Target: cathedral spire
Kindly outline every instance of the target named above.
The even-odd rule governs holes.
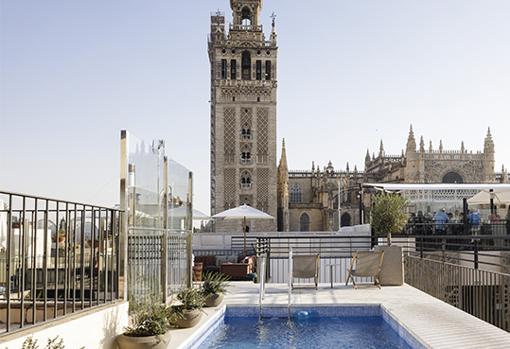
[[[369,163],[371,159],[369,149],[367,149],[365,160],[365,163]]]
[[[410,128],[407,143],[406,151],[407,153],[416,151],[416,142],[413,130],[412,124],[411,123]]]
[[[285,139],[283,139],[282,142],[281,159],[280,157],[279,170],[281,166],[281,168],[288,172],[287,159],[286,152]]]
[[[461,152],[463,155],[466,151],[464,141],[462,141],[461,144]]]
[[[443,144],[441,139],[440,141],[439,150],[441,154],[443,151]]]
[[[425,145],[423,136],[421,136],[420,139],[420,153],[424,153],[425,151]]]
[[[432,153],[433,151],[433,145],[431,139],[429,142],[429,153]]]
[[[350,171],[349,161],[348,163],[347,161],[346,168],[346,172],[349,173]]]
[[[490,128],[489,126],[487,133],[484,144],[484,153],[493,153],[494,151],[494,144]]]
[[[381,138],[380,144],[379,157],[383,157],[384,155],[384,147],[382,139]]]

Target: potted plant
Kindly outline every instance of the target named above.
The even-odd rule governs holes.
[[[120,349],[166,349],[170,341],[170,325],[167,307],[163,304],[157,302],[150,304],[145,304],[138,306],[132,318],[132,322],[131,326],[127,327],[124,333],[117,338],[117,343]]]
[[[387,239],[387,246],[377,246],[376,249],[384,251],[384,254],[380,277],[380,282],[382,286],[399,286],[403,284],[404,280],[403,259],[402,250],[400,246],[392,246],[392,233],[397,233],[402,232],[407,222],[407,217],[406,213],[407,201],[405,198],[397,194],[381,193],[375,196],[373,206],[371,210],[371,225],[377,235],[386,235]]]
[[[173,305],[170,313],[172,325],[173,325],[179,328],[188,328],[193,327],[199,323],[202,315],[202,309],[205,303],[205,299],[201,289],[190,287],[188,288],[184,288],[177,294],[178,304]]]
[[[208,272],[204,274],[204,281],[202,285],[202,292],[205,298],[205,307],[214,307],[218,306],[223,301],[224,295],[227,291],[226,288],[228,284],[230,277],[224,274],[215,272]]]

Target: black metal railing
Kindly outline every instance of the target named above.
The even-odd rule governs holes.
[[[120,263],[120,229],[123,212],[107,207],[9,192],[0,191],[0,335],[12,332],[28,326],[39,324],[80,311],[115,301],[122,297],[119,287]]]
[[[128,274],[129,286],[128,288],[130,301],[141,302],[154,299],[154,298],[166,300],[167,296],[180,289],[186,284],[187,270],[186,232],[177,230],[139,227],[131,227],[128,231]]]

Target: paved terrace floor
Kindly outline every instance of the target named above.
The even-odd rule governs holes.
[[[293,304],[306,305],[380,304],[397,319],[409,332],[417,337],[427,346],[431,348],[479,348],[495,349],[510,348],[510,333],[493,326],[410,286],[376,288],[372,286],[367,287],[363,286],[355,290],[350,286],[337,286],[333,289],[326,285],[321,285],[318,290],[312,289],[294,289],[293,294]],[[229,289],[229,293],[225,298],[224,304],[249,305],[258,305],[258,285],[245,282],[232,282]],[[275,305],[288,305],[287,285],[277,285],[267,284],[264,306]],[[204,316],[200,325],[194,329],[176,330],[172,332],[171,348],[178,348],[190,335],[207,322],[208,316]],[[219,310],[213,309],[206,309],[207,314],[212,314]]]

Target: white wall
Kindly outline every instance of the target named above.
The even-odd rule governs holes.
[[[22,345],[26,338],[31,336],[38,341],[39,348],[44,348],[48,339],[52,339],[58,336],[64,340],[65,349],[77,349],[81,348],[90,349],[107,349],[116,348],[114,341],[116,336],[122,333],[124,328],[128,325],[128,302],[122,302],[117,304],[88,311],[84,313],[71,315],[64,319],[45,325],[39,326],[8,336],[8,338],[2,338],[1,349],[21,349]]]

